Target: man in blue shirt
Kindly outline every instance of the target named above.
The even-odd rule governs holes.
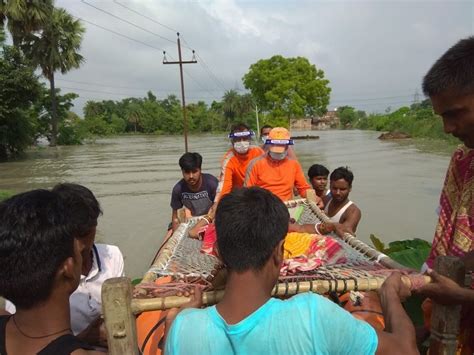
[[[278,279],[283,257],[283,245],[288,226],[289,213],[282,201],[270,192],[257,187],[236,190],[222,198],[217,208],[215,220],[219,253],[228,270],[228,278],[223,299],[215,306],[204,309],[187,309],[179,313],[173,322],[166,341],[166,354],[360,354],[417,354],[414,329],[400,302],[401,298],[409,295],[410,291],[403,285],[399,273],[389,277],[380,291],[381,301],[389,332],[378,332],[367,323],[356,319],[347,312],[324,297],[310,293],[300,294],[284,301],[271,297],[271,291]]]

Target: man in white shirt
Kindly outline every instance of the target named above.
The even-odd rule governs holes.
[[[58,194],[65,200],[67,205],[73,212],[74,220],[70,221],[77,239],[83,243],[84,248],[82,252],[82,273],[80,282],[78,287],[70,297],[71,325],[74,335],[90,344],[107,347],[105,329],[101,316],[101,289],[103,282],[107,279],[124,275],[124,263],[122,254],[117,246],[102,244],[94,244],[98,217],[102,213],[99,203],[91,191],[85,187],[77,184],[64,183],[56,185],[51,192]],[[16,311],[14,305],[7,300],[5,310],[12,314]]]

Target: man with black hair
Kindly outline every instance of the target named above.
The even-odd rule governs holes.
[[[330,220],[330,223],[319,223],[315,225],[311,224],[300,225],[295,223],[290,224],[289,231],[325,234],[335,231],[340,237],[345,233],[354,234],[361,219],[361,211],[353,202],[349,200],[349,195],[352,188],[353,174],[347,167],[339,167],[332,172],[330,176],[330,197],[325,206],[324,211]]]
[[[243,186],[247,167],[251,160],[264,154],[264,151],[259,147],[250,145],[251,141],[254,134],[246,124],[242,123],[239,123],[233,126],[228,136],[232,144],[232,148],[227,151],[222,159],[221,168],[221,172],[216,201],[235,189]]]
[[[315,191],[317,196],[318,196],[324,200],[331,192],[327,189],[328,175],[329,177],[329,170],[325,166],[318,164],[313,164],[308,170],[308,177],[312,186]]]
[[[172,192],[170,205],[172,209],[172,227],[173,231],[178,227],[179,223],[177,210],[184,206],[190,210],[192,216],[197,216],[204,215],[208,212],[214,201],[218,184],[217,178],[210,174],[201,172],[202,160],[202,156],[198,153],[191,153],[189,152],[182,155],[178,162],[181,169],[183,178],[175,184]]]
[[[288,210],[282,201],[270,192],[261,188],[242,188],[224,196],[217,207],[216,218],[217,242],[220,255],[227,268],[228,274],[224,297],[217,305],[203,309],[187,309],[180,312],[173,322],[166,341],[166,354],[352,354],[417,354],[413,327],[401,304],[401,300],[411,292],[402,282],[400,274],[395,273],[388,278],[380,290],[383,309],[390,332],[378,332],[367,323],[357,319],[334,303],[321,296],[310,293],[299,294],[286,300],[271,298],[272,289],[278,280],[283,259],[283,246],[289,218]]]
[[[83,240],[74,236],[75,226],[69,222],[74,214],[68,207],[66,201],[57,194],[46,190],[35,190],[20,194],[0,203],[0,296],[12,300],[17,306],[16,314],[0,316],[0,354],[40,354],[44,355],[83,354],[100,354],[72,334],[70,317],[69,298],[79,284],[82,264],[81,254],[86,246]]]
[[[266,141],[268,138],[269,134],[273,127],[269,125],[265,125],[260,128],[260,138],[262,142],[261,148],[265,150],[266,150],[267,146],[266,145]]]
[[[442,117],[445,134],[451,134],[464,143],[458,147],[453,154],[447,171],[443,189],[440,198],[440,213],[430,253],[424,267],[433,268],[436,257],[442,255],[454,256],[462,258],[474,251],[474,63],[474,35],[461,40],[445,52],[433,65],[424,78],[422,86],[425,94],[430,97],[435,112]],[[436,281],[431,285],[423,287],[419,291],[423,294],[443,303],[452,303],[463,304],[470,307],[463,308],[461,323],[461,339],[462,353],[474,353],[474,316],[473,305],[474,281],[469,289],[459,293],[460,288],[446,278],[440,277],[429,268],[428,272]],[[423,308],[428,310],[428,300]]]
[[[102,213],[100,205],[93,193],[87,188],[81,185],[72,183],[63,183],[55,186],[51,191],[60,196],[71,214],[68,222],[72,227],[74,237],[80,239],[84,247],[81,254],[82,258],[82,267],[79,285],[70,298],[71,320],[71,327],[73,334],[90,344],[107,347],[105,328],[101,314],[101,288],[106,279],[124,276],[124,259],[118,246],[95,243],[96,229],[99,217]],[[15,313],[14,303],[6,301],[6,310],[10,313]]]

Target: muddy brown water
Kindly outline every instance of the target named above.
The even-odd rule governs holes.
[[[59,182],[75,182],[87,186],[97,195],[105,214],[99,220],[98,241],[119,245],[125,257],[126,273],[132,277],[139,277],[145,272],[164,236],[170,219],[170,191],[181,175],[177,162],[184,149],[182,138],[177,136],[123,136],[97,140],[93,143],[77,146],[38,149],[28,153],[22,160],[0,164],[0,190],[24,191],[36,188],[49,188]],[[370,233],[374,233],[386,241],[417,237],[431,241],[437,217],[435,212],[446,169],[449,162],[449,149],[434,147],[429,143],[406,141],[380,141],[376,139],[379,133],[364,131],[302,131],[293,133],[299,135],[312,134],[321,136],[319,140],[296,141],[295,150],[305,172],[312,163],[322,163],[331,170],[340,166],[350,166],[355,176],[351,198],[362,210],[362,218],[357,234],[363,241],[368,242]],[[224,135],[196,135],[189,138],[189,150],[200,152],[204,158],[203,171],[218,175],[220,158],[230,145]]]

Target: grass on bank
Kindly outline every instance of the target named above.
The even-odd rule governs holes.
[[[5,190],[0,190],[0,201],[2,201],[14,195],[15,194],[11,191]]]

